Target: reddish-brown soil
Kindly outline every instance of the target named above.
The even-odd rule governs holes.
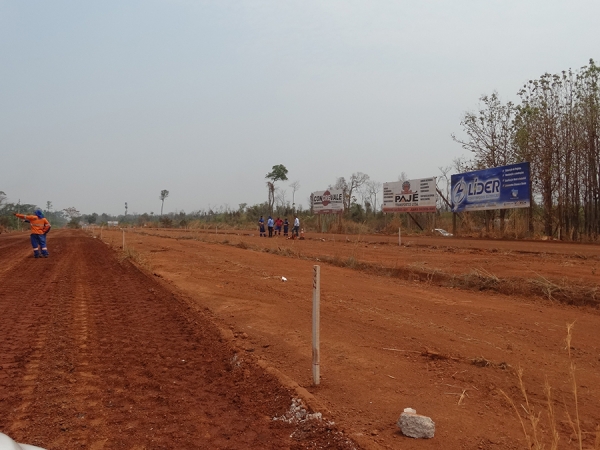
[[[579,410],[586,446],[591,446],[600,417],[600,317],[595,306],[571,306],[551,299],[558,294],[587,293],[590,305],[596,305],[600,246],[551,243],[405,237],[400,249],[395,238],[307,234],[306,241],[260,238],[244,231],[219,234],[194,231],[134,230],[124,233],[129,254],[143,266],[200,306],[209,308],[222,328],[231,328],[233,341],[310,392],[313,402],[365,448],[434,448],[457,449],[526,448],[520,423],[500,391],[508,393],[524,416],[515,370],[522,366],[529,399],[538,412],[545,409],[544,379],[552,385],[561,446],[577,448],[563,405],[575,416],[565,339],[567,323],[575,322],[571,352],[576,371]],[[312,267],[321,264],[321,371],[323,378],[320,387],[312,387],[311,348]],[[412,407],[436,421],[436,437],[430,441],[418,441],[403,437],[394,425],[404,407]],[[103,231],[103,240],[114,246],[122,245],[122,231]],[[514,286],[512,295],[502,294],[496,284]],[[542,418],[542,435],[548,437],[545,412]],[[471,277],[471,284],[460,281]]]
[[[296,393],[255,362],[254,357],[225,339],[204,307],[178,294],[124,260],[104,243],[81,232],[57,231],[49,237],[50,259],[32,259],[27,233],[0,236],[0,429],[17,441],[52,449],[251,449],[357,448],[329,421],[280,421],[273,417],[285,417]]]

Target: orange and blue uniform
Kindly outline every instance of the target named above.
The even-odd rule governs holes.
[[[27,215],[15,213],[15,216],[30,223],[31,232],[30,236],[35,258],[39,258],[41,256],[47,258],[49,255],[46,243],[46,235],[50,230],[51,226],[39,208],[34,211],[35,215]],[[39,252],[41,247],[41,253]]]

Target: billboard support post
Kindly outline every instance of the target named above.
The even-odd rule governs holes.
[[[410,212],[407,213],[407,214],[418,227],[421,231],[424,231],[423,227],[420,224]]]
[[[398,234],[398,241],[400,247],[401,245],[401,227],[399,227]]]
[[[456,216],[457,218],[457,213],[453,212],[452,215],[452,232],[454,236],[457,236],[457,223]]]

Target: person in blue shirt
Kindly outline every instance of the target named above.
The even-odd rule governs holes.
[[[265,229],[265,225],[263,216],[260,216],[258,223],[259,229],[259,237],[266,237]]]
[[[283,226],[284,236],[288,236],[289,227],[289,223],[287,218],[285,218],[283,224]]]
[[[268,229],[269,237],[273,237],[273,233],[274,221],[270,215],[268,218],[267,225]]]

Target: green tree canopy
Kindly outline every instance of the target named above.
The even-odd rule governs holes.
[[[271,172],[267,174],[265,178],[269,179],[274,183],[281,180],[285,181],[288,179],[287,176],[288,170],[284,165],[280,164],[278,165],[274,165]]]

